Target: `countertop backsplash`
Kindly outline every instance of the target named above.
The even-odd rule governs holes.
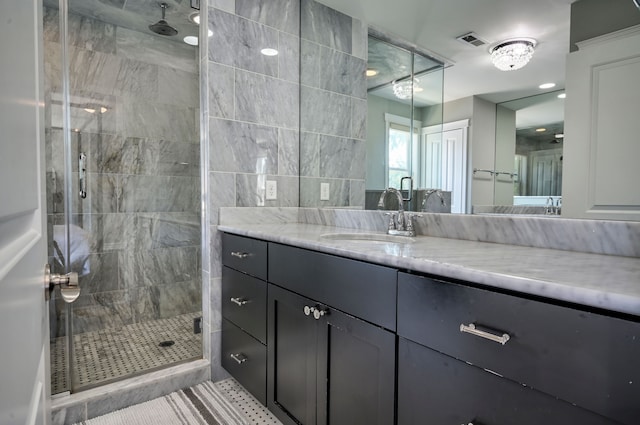
[[[592,220],[525,216],[499,216],[422,213],[415,219],[415,228],[418,235],[523,246],[632,257],[640,257],[640,222]],[[388,220],[383,211],[324,208],[282,208],[257,207],[253,208],[220,208],[220,224],[228,225],[239,224],[258,224],[303,223],[382,232],[386,231]]]

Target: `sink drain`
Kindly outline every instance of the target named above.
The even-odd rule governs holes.
[[[159,346],[162,347],[169,347],[174,345],[176,343],[172,340],[166,340],[168,341],[163,341],[159,343]]]

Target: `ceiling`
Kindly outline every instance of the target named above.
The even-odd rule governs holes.
[[[446,61],[450,65],[444,71],[444,102],[452,101],[474,95],[493,102],[498,103],[534,95],[545,92],[537,87],[543,83],[556,83],[555,87],[546,91],[564,89],[565,67],[565,58],[569,51],[570,5],[577,0],[396,0],[318,0],[323,4],[359,19],[371,26],[393,37],[398,37],[423,49]],[[532,60],[521,70],[505,72],[494,67],[489,58],[489,47],[501,41],[516,37],[528,37],[536,39],[538,43]],[[460,42],[455,38],[472,31],[488,44],[477,47]],[[530,126],[543,122],[562,121],[562,116],[547,117],[530,118]],[[555,112],[564,111],[560,100]]]

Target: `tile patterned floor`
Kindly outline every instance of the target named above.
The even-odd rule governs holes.
[[[93,332],[74,335],[74,356],[77,368],[74,378],[74,390],[90,387],[173,364],[200,358],[202,354],[202,334],[193,334],[193,320],[200,313],[192,313],[168,319],[163,319]],[[51,343],[52,393],[56,394],[70,390],[69,383],[66,379],[65,338],[55,338]],[[174,341],[173,345],[166,347],[158,346],[162,341]]]
[[[220,390],[231,404],[242,414],[247,418],[247,423],[237,425],[283,425],[270,411],[249,393],[234,379],[228,379],[214,384],[214,386]]]

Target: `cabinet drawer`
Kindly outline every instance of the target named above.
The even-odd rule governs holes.
[[[397,270],[386,267],[274,243],[269,243],[269,281],[299,294],[347,313],[391,330],[396,329],[396,310]]]
[[[267,276],[267,242],[225,233],[222,233],[222,264],[229,267],[247,274],[266,280]]]
[[[528,425],[565,425],[569,424],[592,425],[613,425],[617,423],[601,416],[490,373],[404,339],[400,337],[398,351],[398,425],[430,424],[437,425],[453,424]]]
[[[436,280],[430,278],[400,273],[398,281],[398,333],[403,337],[532,387],[626,424],[635,424],[640,414],[640,361],[640,324],[633,322],[523,298]],[[478,330],[499,336],[507,333],[510,338],[504,345],[474,334],[461,331],[461,325],[474,324]]]
[[[266,322],[267,284],[266,282],[224,266],[222,270],[222,315],[255,338],[266,344]]]
[[[222,334],[221,361],[222,365],[232,376],[264,405],[266,405],[266,346],[262,344],[258,341],[227,320],[223,318],[222,327]]]

